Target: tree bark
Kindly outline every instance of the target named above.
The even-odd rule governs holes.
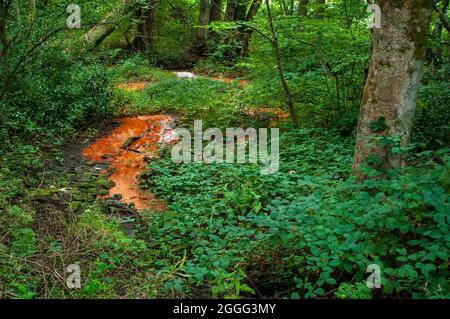
[[[404,0],[400,1],[384,0],[378,0],[382,13],[382,28],[374,29],[373,38],[372,58],[362,100],[359,119],[353,166],[353,173],[361,179],[365,177],[361,170],[361,165],[367,162],[368,157],[376,156],[384,169],[397,168],[405,164],[405,159],[403,155],[393,155],[390,150],[385,147],[373,145],[373,136],[400,137],[401,145],[406,147],[410,140],[412,121],[416,106],[419,86],[421,80],[427,43],[427,36],[432,9],[432,1],[426,0]],[[384,118],[386,125],[383,130],[374,130],[374,124]]]
[[[249,9],[245,20],[248,21],[252,20],[257,13],[262,3],[262,0],[253,0],[253,1]]]

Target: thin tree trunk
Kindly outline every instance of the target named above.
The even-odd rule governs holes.
[[[154,35],[156,27],[156,19],[158,7],[158,0],[153,0],[151,3],[151,8],[147,9],[141,9],[143,8],[137,10],[137,17],[140,21],[137,27],[137,33],[136,37],[135,46],[137,50],[144,51],[149,53],[153,52]]]
[[[358,126],[353,167],[353,173],[361,179],[365,177],[361,170],[361,165],[365,163],[369,157],[375,156],[380,162],[383,169],[397,168],[405,164],[405,158],[401,155],[393,155],[390,149],[380,146],[374,146],[372,136],[399,137],[401,141],[401,146],[407,146],[410,140],[412,122],[416,106],[419,87],[422,75],[424,60],[427,44],[427,36],[432,9],[432,1],[416,0],[404,0],[400,1],[384,0],[379,0],[377,5],[380,5],[383,16],[381,28],[374,29],[373,39],[372,60],[369,68],[369,72],[363,95]],[[386,126],[374,125],[384,119]]]
[[[241,56],[243,57],[248,55],[249,44],[250,40],[253,30],[251,29],[245,29],[243,33],[243,38],[241,52]],[[253,0],[248,12],[245,20],[247,21],[251,21],[257,13],[262,3],[262,0]]]
[[[286,101],[294,127],[299,128],[299,122],[297,116],[296,111],[294,107],[292,95],[288,84],[286,79],[284,75],[284,70],[282,65],[280,48],[279,47],[279,43],[278,36],[273,24],[273,20],[270,8],[269,0],[265,0],[268,16],[269,24],[273,39],[272,41],[272,45],[274,49],[276,63],[279,76],[283,89],[285,93]]]
[[[249,0],[239,0],[239,1],[236,7],[234,15],[234,20],[239,21],[244,21],[246,17]]]
[[[210,13],[209,0],[200,0],[199,23],[199,27],[198,27],[195,39],[194,47],[196,51],[199,55],[203,55],[205,51],[207,46],[208,34],[208,30],[206,27],[208,26],[210,17],[209,15]]]
[[[227,0],[227,4],[225,14],[224,20],[228,22],[234,21],[235,14],[235,10],[237,5],[237,1],[239,0]]]
[[[288,5],[287,5],[285,0],[280,0],[280,4],[283,11],[285,15],[289,15],[289,10]]]
[[[221,21],[222,19],[222,10],[221,12],[222,4],[222,0],[211,0],[210,17],[210,22],[214,22]]]
[[[116,30],[116,26],[110,26],[94,41],[93,46],[88,50],[91,51],[95,49],[108,37]]]
[[[110,13],[100,24],[93,27],[84,35],[84,39],[85,39],[89,47],[89,51],[93,50],[97,47],[117,29],[118,23],[123,17],[128,15],[133,17],[142,15],[142,13],[136,14],[135,12],[140,9],[135,7],[128,0],[123,0],[123,6],[115,11]],[[138,39],[134,39],[135,43],[135,47]],[[117,16],[122,17],[117,20]],[[128,43],[130,47],[133,44]]]
[[[298,9],[298,15],[301,17],[306,17],[307,15],[307,6],[309,2],[309,0],[299,0]]]

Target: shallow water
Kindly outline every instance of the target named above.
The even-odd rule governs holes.
[[[83,151],[84,156],[89,159],[98,163],[108,163],[110,166],[101,173],[106,174],[110,173],[109,179],[115,183],[115,186],[109,190],[109,198],[119,193],[122,197],[121,202],[128,204],[134,203],[135,208],[138,210],[148,209],[154,211],[164,211],[166,208],[165,204],[153,194],[147,191],[142,190],[139,186],[139,176],[145,169],[146,164],[144,159],[157,157],[159,149],[162,143],[170,143],[174,138],[174,131],[172,127],[174,120],[170,115],[154,115],[150,116],[144,116],[124,118],[120,119],[120,126],[110,134],[100,139]]]

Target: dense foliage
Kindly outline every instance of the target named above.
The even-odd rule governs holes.
[[[36,8],[29,7],[33,1],[6,1],[14,6],[0,20],[0,298],[211,298],[449,298],[450,212],[450,151],[449,146],[450,98],[449,35],[435,11],[432,18],[423,79],[421,83],[410,146],[400,148],[394,138],[376,137],[391,154],[405,153],[406,167],[386,171],[377,158],[368,158],[370,166],[364,168],[367,178],[359,181],[352,173],[356,126],[371,54],[372,32],[366,26],[366,1],[346,0],[327,1],[325,6],[311,0],[302,14],[298,2],[270,1],[273,19],[269,20],[267,8],[263,4],[251,19],[213,21],[207,26],[198,25],[200,16],[198,0],[155,1],[159,6],[151,6],[148,1],[82,1],[82,29],[66,29],[67,1],[36,1]],[[257,164],[174,164],[170,157],[170,147],[162,148],[160,157],[149,160],[140,186],[157,194],[168,204],[167,212],[137,211],[132,207],[115,206],[101,199],[112,185],[95,164],[82,160],[81,146],[112,130],[115,118],[160,113],[175,115],[178,125],[191,129],[195,119],[202,119],[204,127],[280,127],[280,170],[276,175],[261,175]],[[68,289],[65,282],[67,264],[81,263],[83,287],[78,290]],[[368,263],[382,266],[382,289],[370,290],[366,284]],[[198,76],[192,80],[177,79],[172,70],[191,70]],[[298,128],[289,117],[288,94],[300,119]],[[387,130],[383,117],[371,125],[375,134]],[[203,47],[199,45],[199,31],[206,26],[209,37]],[[155,29],[144,38],[138,32],[142,26]],[[141,40],[151,38],[150,47],[141,48]],[[122,89],[135,83],[143,86],[137,90]],[[247,53],[244,39],[250,29]],[[275,44],[271,24],[278,38]],[[152,15],[157,21],[145,20]]]
[[[352,152],[352,141],[334,137],[336,135],[315,130],[301,130],[283,134],[280,173],[270,176],[260,175],[258,167],[226,165],[212,166],[173,164],[169,159],[151,162],[149,174],[144,177],[162,197],[170,201],[173,212],[151,217],[148,232],[157,248],[166,254],[168,261],[160,266],[171,267],[179,258],[185,258],[179,270],[186,274],[187,279],[180,277],[169,283],[180,290],[186,283],[210,288],[213,296],[238,296],[240,291],[245,295],[260,294],[265,297],[314,297],[334,295],[341,298],[371,296],[370,290],[362,283],[368,263],[377,263],[383,266],[383,293],[403,297],[448,297],[449,221],[448,214],[449,149],[434,153],[417,154],[423,163],[390,180],[368,180],[361,184],[348,176]]]

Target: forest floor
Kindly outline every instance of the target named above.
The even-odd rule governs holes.
[[[81,171],[87,173],[93,173],[100,178],[106,178],[110,180],[108,194],[103,190],[99,196],[118,206],[129,206],[124,210],[137,212],[144,210],[159,212],[167,210],[166,205],[152,193],[141,189],[139,175],[144,172],[146,164],[150,159],[158,157],[158,153],[163,146],[176,142],[174,135],[174,127],[179,116],[172,114],[149,112],[142,110],[138,116],[121,117],[104,122],[95,136],[86,137],[82,131],[77,141],[64,151],[66,167],[70,170]],[[260,108],[247,111],[248,118],[270,117],[270,126],[274,126],[276,121],[285,120],[290,115],[280,109]],[[115,88],[129,93],[140,94],[153,83],[132,78],[125,82],[117,84]],[[244,88],[250,84],[245,80],[221,76],[214,77],[200,76],[205,79],[227,83],[238,83],[238,88]],[[171,71],[172,74],[187,71]],[[180,79],[179,81],[192,81],[188,79]]]
[[[367,265],[374,257],[389,252],[389,259],[404,261],[405,247],[416,254],[417,248],[408,246],[409,236],[421,237],[411,225],[428,223],[434,239],[421,245],[422,253],[434,250],[446,237],[440,235],[448,186],[448,150],[417,154],[415,164],[391,180],[373,179],[357,184],[350,174],[355,137],[343,136],[337,131],[309,127],[294,129],[286,125],[287,114],[283,110],[252,102],[252,84],[242,79],[200,77],[194,80],[178,79],[172,72],[151,68],[145,65],[121,64],[108,71],[115,73],[111,87],[114,92],[113,105],[114,112],[109,119],[81,131],[61,145],[43,151],[47,155],[35,176],[24,176],[24,185],[12,178],[2,188],[6,190],[0,194],[12,203],[0,217],[0,222],[7,226],[4,237],[10,245],[12,254],[0,243],[0,269],[0,297],[24,298],[294,298],[301,297],[360,298],[381,297],[369,290],[363,281]],[[205,127],[280,127],[280,166],[277,174],[261,175],[259,165],[249,164],[236,165],[226,164],[199,165],[173,162],[166,144],[171,142],[173,127],[192,127],[195,119],[202,119]],[[66,266],[75,264],[80,266],[82,289],[68,289]],[[417,276],[408,266],[391,262],[392,276],[401,277],[406,269]],[[440,296],[446,276],[436,276],[431,296]],[[385,284],[395,297],[404,297],[401,286],[394,280]],[[429,270],[435,261],[424,263]]]
[[[37,189],[29,190],[21,203],[31,212],[35,212],[30,226],[36,237],[36,253],[17,261],[30,265],[31,283],[25,283],[21,277],[14,279],[22,297],[46,297],[113,296],[121,298],[133,297],[144,298],[159,296],[184,296],[172,288],[162,294],[159,282],[177,274],[176,268],[172,273],[154,273],[147,265],[146,259],[161,253],[140,245],[141,240],[150,240],[145,233],[151,214],[162,214],[168,207],[149,191],[140,189],[139,174],[143,172],[149,160],[156,157],[162,138],[168,144],[175,118],[193,119],[192,114],[186,117],[186,109],[176,108],[162,112],[152,107],[144,108],[139,103],[146,100],[145,91],[159,80],[132,76],[114,86],[118,94],[124,94],[126,101],[114,118],[107,119],[93,127],[80,131],[60,148],[62,161],[47,159],[42,172],[38,174],[42,181]],[[84,278],[91,278],[81,291],[67,289],[65,282],[66,275],[64,271],[68,265],[74,262],[80,264]],[[207,81],[222,83],[227,86],[237,83],[237,91],[248,85],[247,81],[221,77],[212,79],[201,77]],[[266,120],[277,119],[283,112],[279,111],[272,114],[270,110],[255,110],[247,116],[255,118],[261,116]],[[172,72],[156,71],[159,79],[174,77]],[[186,79],[178,79],[181,86],[198,83]],[[128,268],[129,263],[134,264],[131,279]],[[164,138],[163,130],[168,130],[169,135]],[[209,95],[201,91],[193,94]],[[137,264],[131,263],[131,258],[137,260]],[[3,295],[8,298],[8,288]],[[135,282],[143,282],[144,288]],[[111,262],[121,266],[111,266]]]

